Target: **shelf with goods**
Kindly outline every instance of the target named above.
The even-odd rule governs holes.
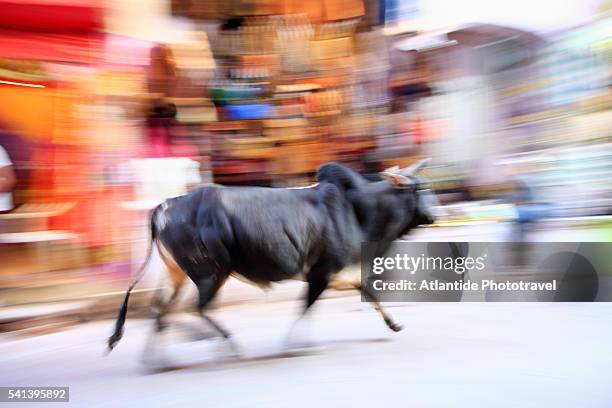
[[[317,167],[326,160],[342,158],[341,145],[335,140],[343,114],[350,113],[351,88],[354,82],[354,35],[358,19],[312,24],[305,14],[282,15],[237,17],[227,20],[211,43],[217,62],[217,79],[211,82],[210,95],[218,110],[220,121],[236,122],[236,127],[222,136],[227,142],[216,144],[229,150],[215,161],[215,173],[221,172],[225,175],[218,179],[227,179],[228,171],[222,170],[224,157],[233,159],[228,162],[228,168],[239,169],[246,173],[234,178],[247,181],[250,165],[256,174],[262,166],[272,173],[272,178],[298,178],[315,172]],[[244,166],[235,166],[242,158]]]

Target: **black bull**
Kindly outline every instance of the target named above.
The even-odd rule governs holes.
[[[142,276],[155,244],[171,276],[171,289],[157,291],[153,301],[158,333],[163,327],[162,320],[186,275],[196,284],[199,293],[198,312],[228,341],[230,334],[203,312],[206,307],[229,276],[235,274],[261,286],[287,279],[303,279],[309,284],[304,312],[317,300],[335,274],[347,266],[359,261],[362,241],[378,241],[382,254],[391,242],[419,225],[433,223],[431,199],[433,195],[414,174],[415,169],[407,174],[405,170],[383,173],[386,180],[370,182],[346,166],[328,162],[317,171],[317,184],[307,188],[275,188],[202,186],[185,195],[167,200],[155,209],[151,218],[151,241],[145,262],[135,279],[131,282],[118,315],[115,331],[108,341],[109,350],[122,338],[130,291]],[[392,321],[365,286],[355,282],[354,287],[371,300],[391,330],[398,331],[402,328]]]

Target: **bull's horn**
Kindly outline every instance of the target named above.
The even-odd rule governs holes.
[[[405,176],[409,176],[414,175],[417,173],[431,161],[431,158],[425,158],[406,168],[401,170],[401,174]]]
[[[409,178],[399,173],[393,172],[385,171],[380,173],[392,186],[399,187],[407,187],[413,184],[413,181]]]
[[[384,170],[383,173],[393,173],[395,174],[400,173],[401,169],[400,170],[399,166],[396,165],[394,166]]]

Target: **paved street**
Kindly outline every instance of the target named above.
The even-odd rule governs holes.
[[[484,304],[398,304],[388,310],[405,326],[404,331],[394,335],[383,325],[377,314],[355,296],[325,299],[318,304],[311,317],[311,337],[319,346],[310,353],[286,357],[283,346],[285,336],[297,312],[297,302],[266,302],[264,294],[259,301],[216,310],[212,313],[232,331],[241,350],[241,358],[233,359],[219,352],[216,341],[188,342],[156,346],[177,369],[153,373],[139,362],[151,323],[145,320],[128,320],[125,337],[112,354],[103,356],[104,344],[114,322],[106,321],[84,324],[70,330],[38,337],[22,338],[6,335],[0,338],[0,385],[47,385],[70,386],[70,407],[164,407],[168,406],[245,407],[309,407],[318,406],[351,407],[367,406],[454,407],[608,407],[612,405],[612,353],[610,349],[612,304]],[[173,330],[166,340],[179,341]]]
[[[128,319],[125,337],[112,354],[104,357],[105,341],[112,329],[113,321],[86,323],[65,331],[36,337],[19,337],[11,333],[0,336],[0,386],[70,386],[70,407],[167,407],[171,406],[288,407],[332,406],[337,407],[407,406],[416,407],[612,407],[612,354],[610,345],[612,305],[604,303],[583,304],[539,303],[422,303],[389,305],[388,310],[406,328],[398,334],[389,331],[376,313],[355,294],[331,292],[316,305],[309,319],[294,332],[296,340],[306,333],[317,346],[306,353],[287,354],[285,344],[286,336],[299,310],[302,284],[298,282],[283,283],[267,293],[233,280],[220,292],[221,307],[211,313],[234,334],[241,356],[233,358],[219,339],[195,341],[186,328],[205,328],[199,317],[182,314],[174,317],[172,326],[147,355],[147,365],[140,360],[151,331],[151,320]],[[507,232],[508,224],[420,230],[410,240],[496,241]],[[537,233],[537,239],[568,237],[569,231],[541,231]],[[581,231],[572,229],[572,237]]]

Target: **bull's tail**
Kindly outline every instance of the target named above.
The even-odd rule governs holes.
[[[113,351],[112,350],[123,336],[123,329],[126,318],[130,293],[143,276],[152,253],[154,241],[157,235],[156,222],[156,215],[161,206],[157,206],[153,212],[151,218],[150,227],[151,233],[145,258],[137,274],[130,283],[127,290],[121,307],[118,313],[114,333],[108,338],[108,352]]]

